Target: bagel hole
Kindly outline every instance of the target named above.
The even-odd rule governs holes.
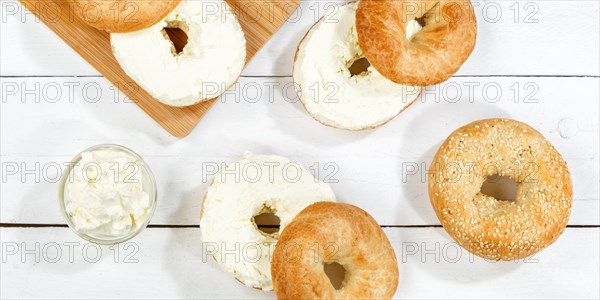
[[[426,23],[426,17],[425,15],[419,18],[416,18],[407,22],[406,27],[406,40],[411,41],[415,35],[423,29]]]
[[[492,175],[494,176],[488,176],[480,188],[480,192],[485,195],[490,196],[500,201],[514,201],[516,198],[518,188],[518,184],[512,179],[510,177],[504,176]]]
[[[331,262],[333,263],[325,263],[324,266],[324,271],[326,275],[329,279],[333,287],[337,290],[341,289],[342,288],[346,273],[346,269],[340,264],[336,262]]]
[[[368,71],[368,69],[371,65],[367,59],[364,56],[353,61],[348,68],[349,71],[351,75],[351,77],[356,76]]]
[[[257,228],[262,234],[267,235],[272,235],[279,232],[280,226],[280,218],[276,215],[276,211],[267,206],[264,206],[257,215],[253,216],[253,221]]]
[[[172,44],[175,52],[174,54],[178,55],[182,53],[184,49],[188,42],[188,37],[183,27],[183,24],[180,24],[180,22],[170,22],[167,27],[163,28],[163,34]]]

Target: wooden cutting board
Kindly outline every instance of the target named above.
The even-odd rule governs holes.
[[[110,81],[172,135],[182,137],[188,135],[213,104],[214,100],[183,108],[171,107],[160,103],[146,92],[123,72],[112,53],[109,34],[91,27],[72,15],[69,5],[69,1],[59,0],[19,0],[23,5],[33,13],[73,49]],[[301,0],[226,0],[233,9],[239,20],[247,41],[247,63],[288,18],[299,4]],[[176,47],[183,39],[175,32],[171,38]]]

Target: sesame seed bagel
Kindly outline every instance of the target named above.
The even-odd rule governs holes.
[[[153,25],[161,20],[175,8],[179,4],[180,0],[102,0],[74,0],[72,3],[74,15],[76,15],[87,24],[98,29],[114,33],[122,33],[135,31],[147,28]]]
[[[474,254],[490,260],[512,260],[527,257],[536,253],[552,243],[560,236],[567,224],[572,204],[572,183],[566,163],[556,149],[537,131],[526,124],[514,120],[498,119],[488,119],[474,122],[460,128],[452,133],[440,147],[431,164],[428,179],[429,197],[436,214],[445,229],[456,242]],[[488,176],[506,176],[516,182],[518,187],[515,200],[496,199],[481,192],[481,188]]]
[[[388,79],[397,83],[418,86],[424,86],[433,85],[445,81],[453,75],[468,58],[475,46],[477,27],[476,19],[472,5],[468,0],[443,1],[415,0],[360,0],[356,16],[356,25],[359,43],[364,55],[375,69]]]
[[[347,204],[328,202],[317,202],[303,209],[282,232],[273,254],[271,269],[274,288],[278,299],[390,299],[397,289],[399,273],[395,254],[388,239],[378,224],[368,213],[357,207]],[[324,263],[339,263],[346,271],[341,288],[335,289],[324,270]]]

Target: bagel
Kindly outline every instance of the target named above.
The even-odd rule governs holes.
[[[71,1],[74,14],[87,24],[98,29],[118,33],[131,32],[147,28],[158,22],[168,14],[179,4],[181,0],[78,0]]]
[[[388,239],[376,221],[366,212],[357,207],[347,204],[324,202],[317,202],[304,209],[282,232],[273,254],[271,270],[275,292],[278,299],[390,299],[394,294],[398,285],[399,271],[394,251]],[[336,290],[324,271],[324,264],[336,262],[345,268],[346,273],[340,288]]]
[[[457,243],[474,254],[490,260],[512,260],[531,256],[551,244],[561,235],[569,219],[573,194],[571,178],[566,164],[556,149],[541,134],[531,127],[518,121],[502,119],[488,119],[474,122],[460,128],[452,133],[441,146],[434,157],[428,177],[429,197],[436,214],[444,228]],[[509,177],[518,184],[515,201],[499,199],[483,194],[480,189],[487,177],[496,175]]]
[[[246,41],[241,26],[227,3],[222,0],[183,0],[176,8],[161,21],[149,28],[131,33],[111,33],[111,42],[114,55],[125,73],[160,102],[171,106],[182,107],[217,98],[236,82],[245,64],[246,54]],[[188,40],[181,53],[177,53],[173,43],[163,28],[179,28],[187,34]]]
[[[413,0],[361,0],[356,13],[356,24],[358,35],[358,40],[364,55],[376,70],[395,83],[419,86],[427,86],[437,84],[447,80],[454,74],[466,60],[474,49],[477,31],[477,23],[472,5],[469,0],[443,1]]]
[[[280,233],[303,208],[317,201],[335,201],[335,196],[329,185],[314,178],[311,173],[299,164],[279,156],[270,155],[257,155],[247,152],[240,161],[229,164],[218,173],[206,193],[202,206],[200,226],[203,244],[215,248],[211,254],[222,268],[244,284],[262,290],[272,290],[270,263],[274,246]],[[254,217],[266,212],[273,212],[280,220],[280,226],[277,232],[270,234],[260,231],[254,221]],[[236,255],[231,254],[232,249],[237,249]]]
[[[294,62],[293,77],[298,94],[302,104],[311,116],[321,123],[333,127],[350,130],[361,130],[374,128],[385,124],[409,106],[421,94],[421,88],[396,84],[385,78],[376,70],[370,67],[360,74],[353,75],[349,68],[356,61],[362,58],[362,51],[358,46],[355,23],[356,1],[342,6],[328,17],[332,20],[322,18],[310,29],[298,46]]]

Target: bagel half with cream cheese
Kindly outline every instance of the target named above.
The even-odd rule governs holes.
[[[293,220],[295,216],[307,206],[317,201],[335,201],[335,196],[329,185],[314,178],[311,173],[300,164],[279,156],[271,155],[257,155],[247,152],[240,161],[229,164],[216,175],[203,200],[200,225],[204,250],[215,258],[216,262],[227,272],[232,274],[238,281],[254,288],[268,291],[274,289],[271,277],[271,259],[273,249],[278,240],[280,232]],[[274,213],[281,222],[277,231],[269,234],[261,231],[255,221],[255,217],[266,212]]]
[[[162,20],[149,28],[134,32],[127,33],[111,34],[111,42],[114,54],[124,72],[155,98],[166,105],[181,107],[187,106],[217,98],[236,82],[241,73],[246,61],[246,40],[240,24],[228,4],[222,0],[184,0]],[[188,37],[187,43],[181,52],[177,53],[176,49],[166,33],[164,28],[178,28],[184,31]]]
[[[322,18],[311,28],[298,46],[294,63],[293,76],[299,97],[303,105],[312,117],[323,124],[334,127],[350,130],[361,130],[375,128],[388,122],[414,102],[420,95],[422,88],[397,84],[385,78],[374,67],[368,67],[363,73],[353,75],[350,69],[352,65],[363,57],[363,52],[359,46],[355,23],[355,16],[358,3],[354,2],[342,6],[329,16],[335,23]]]

